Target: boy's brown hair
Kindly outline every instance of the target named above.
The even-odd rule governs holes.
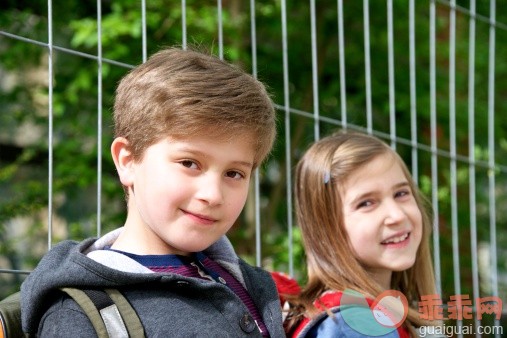
[[[120,82],[117,88],[114,109],[115,137],[123,137],[128,140],[134,159],[140,162],[146,149],[151,145],[166,137],[179,138],[203,135],[211,139],[230,140],[237,138],[250,137],[254,143],[255,151],[254,167],[258,166],[271,150],[274,141],[276,130],[275,113],[273,103],[263,84],[252,76],[239,68],[212,55],[199,51],[172,47],[160,51],[154,54],[144,63],[131,70]]]

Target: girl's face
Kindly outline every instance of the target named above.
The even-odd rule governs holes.
[[[408,269],[414,264],[418,247],[421,241],[422,233],[422,216],[411,189],[408,180],[405,176],[399,163],[392,154],[383,154],[376,157],[369,163],[355,171],[344,183],[339,189],[342,197],[344,226],[356,255],[359,260],[374,277],[379,284],[388,289],[393,271],[402,271]]]

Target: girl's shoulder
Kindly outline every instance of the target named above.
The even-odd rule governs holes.
[[[325,291],[314,303],[315,307],[322,312],[311,318],[305,316],[291,336],[300,338],[347,337],[355,338],[372,336],[381,336],[384,338],[409,338],[409,333],[404,327],[392,328],[380,325],[375,319],[371,306],[374,300],[358,297],[357,302],[351,301],[349,293],[344,296],[344,292],[338,291]]]
[[[302,337],[309,338],[325,338],[329,337],[338,338],[361,338],[370,336],[365,333],[359,332],[350,326],[348,322],[343,317],[342,312],[336,312],[331,316],[326,316],[310,327]],[[382,338],[399,338],[400,336],[398,330],[394,330],[383,335]]]
[[[342,291],[338,291],[328,290],[323,293],[318,299],[316,299],[314,303],[315,307],[323,311],[329,310],[334,308],[340,306],[341,304],[343,293]]]
[[[320,312],[316,315],[311,317],[307,316],[302,316],[295,328],[287,336],[295,338],[328,337],[362,337],[371,336],[371,333],[380,333],[375,336],[392,337],[400,337],[404,338],[409,337],[408,331],[404,327],[391,328],[383,326],[375,319],[374,314],[371,308],[374,300],[367,298],[356,292],[349,290],[344,292],[333,290],[328,290],[320,295],[313,304]],[[276,284],[279,295],[282,308],[287,311],[290,305],[285,296],[296,296],[301,292],[301,288],[297,281],[284,273],[272,272],[271,274]]]
[[[315,307],[322,311],[319,314],[311,318],[307,316],[304,316],[297,326],[295,330],[291,333],[291,337],[316,337],[320,326],[323,325],[321,329],[330,330],[327,320],[332,319],[335,325],[330,332],[336,333],[340,332],[344,323],[339,313],[339,309],[342,292],[338,291],[325,291],[314,303]],[[321,337],[325,337],[322,334]],[[331,314],[334,316],[329,316]]]

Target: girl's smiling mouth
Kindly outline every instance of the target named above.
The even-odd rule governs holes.
[[[390,247],[401,247],[407,244],[409,240],[410,236],[410,232],[405,232],[407,233],[401,233],[403,234],[393,236],[381,242],[382,245],[386,245]]]

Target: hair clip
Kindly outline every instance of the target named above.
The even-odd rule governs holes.
[[[329,182],[331,178],[330,172],[328,171],[324,173],[324,174],[323,180],[324,184],[330,183]]]

